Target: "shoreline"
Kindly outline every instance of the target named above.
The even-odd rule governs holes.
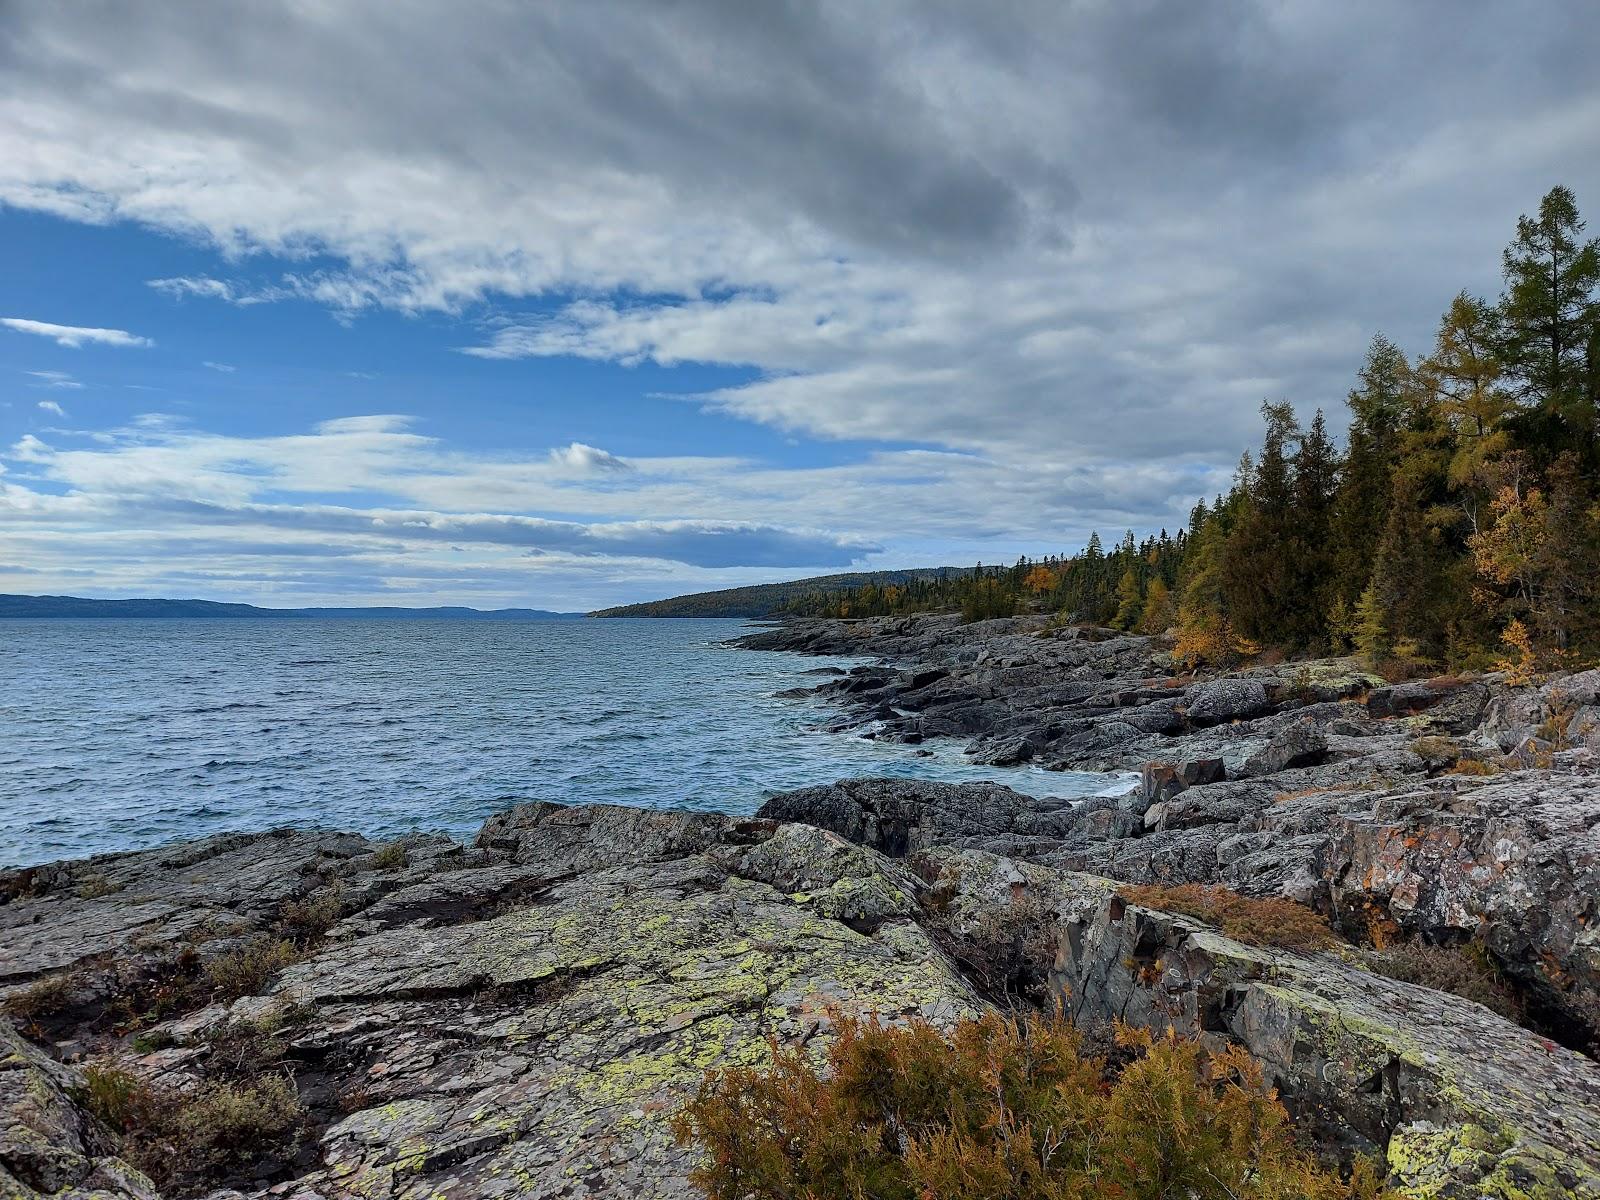
[[[169,1182],[165,1196],[328,1197],[425,1192],[463,1198],[514,1191],[689,1197],[692,1154],[675,1143],[666,1122],[709,1066],[762,1061],[767,1041],[820,1047],[844,1014],[950,1022],[1003,1005],[1061,1005],[1087,1030],[1118,1020],[1235,1042],[1254,1055],[1308,1135],[1330,1151],[1378,1154],[1403,1186],[1432,1195],[1600,1196],[1600,957],[1592,948],[1600,879],[1600,671],[1516,689],[1493,677],[1385,685],[1338,663],[1290,664],[1170,683],[1151,640],[1080,633],[1039,637],[1027,618],[964,627],[944,617],[790,624],[748,634],[766,650],[848,645],[847,655],[883,660],[822,681],[814,693],[893,736],[964,737],[982,756],[1009,747],[1044,766],[1142,761],[1140,785],[1125,795],[1066,800],[989,785],[862,778],[775,795],[753,817],[611,806],[518,805],[489,819],[471,842],[418,833],[387,843],[335,832],[232,835],[0,874],[0,987],[12,1090],[0,1090],[0,1144],[36,1146],[0,1161],[34,1195],[155,1196],[84,1103],[85,1072],[116,1067],[177,1097],[289,1079],[295,1120],[245,1157]],[[1397,968],[1386,948],[1467,944],[1494,966],[1506,1015]],[[1320,914],[1319,941],[1276,944],[1227,914],[1195,917],[1193,888],[1218,885],[1244,900],[1294,900]]]

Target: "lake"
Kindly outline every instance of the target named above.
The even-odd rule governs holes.
[[[816,681],[810,670],[850,662],[732,649],[721,643],[749,627],[737,620],[603,620],[506,622],[206,619],[0,620],[0,865],[13,866],[147,846],[219,832],[289,825],[345,829],[383,837],[421,828],[468,836],[490,815],[520,801],[597,802],[749,813],[773,792],[854,776],[885,775],[954,781],[997,780],[1034,794],[1080,795],[1123,786],[1118,776],[973,766],[953,742],[904,747],[818,729],[834,710],[772,693]]]

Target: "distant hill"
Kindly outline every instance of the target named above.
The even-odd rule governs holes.
[[[480,610],[464,607],[405,608],[401,607],[366,607],[281,609],[193,599],[139,599],[109,600],[62,596],[0,595],[0,618],[262,618],[307,619],[515,621],[582,618],[583,614],[529,609]]]
[[[972,567],[941,567],[890,571],[848,573],[699,593],[656,601],[604,609],[591,614],[596,617],[766,617],[776,614],[792,601],[811,594],[844,591],[871,583],[879,585],[904,584],[915,581],[962,577],[972,572]]]

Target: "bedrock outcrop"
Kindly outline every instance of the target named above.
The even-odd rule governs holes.
[[[0,1067],[0,1177],[16,1197],[157,1197],[130,1147],[85,1106],[84,1072],[108,1061],[179,1094],[237,1075],[238,1029],[283,1028],[273,1070],[291,1078],[306,1115],[293,1140],[206,1182],[231,1197],[688,1196],[692,1153],[674,1143],[668,1119],[710,1067],[763,1061],[771,1040],[822,1047],[842,1013],[948,1023],[997,1003],[1062,1001],[1090,1027],[1115,1019],[1239,1041],[1262,1061],[1287,1102],[1330,1148],[1381,1155],[1416,1196],[1599,1196],[1600,1065],[1455,996],[1375,976],[1351,953],[1292,954],[1239,944],[1193,919],[1125,903],[1115,880],[1048,861],[1064,830],[1065,808],[990,788],[935,788],[920,806],[915,784],[871,781],[779,797],[769,808],[824,814],[844,832],[798,821],[600,807],[520,806],[490,821],[472,845],[421,835],[384,848],[355,835],[278,833],[224,838],[17,873],[0,879],[4,993],[14,1011]],[[303,924],[313,909],[332,923],[241,993],[149,989],[150,980],[186,978]],[[151,996],[188,996],[156,1012]],[[202,1192],[191,1180],[167,1195]]]
[[[609,807],[516,806],[490,820],[470,844],[425,834],[382,846],[355,834],[279,830],[0,874],[0,1119],[0,1184],[18,1198],[405,1198],[689,1196],[692,1153],[672,1139],[669,1118],[711,1067],[762,1062],[772,1042],[822,1048],[844,1013],[950,1023],[998,1004],[1060,1004],[1091,1029],[1115,1020],[1239,1043],[1258,1059],[1288,1105],[1330,1152],[1379,1155],[1405,1194],[1443,1199],[1600,1197],[1600,949],[1600,796],[1594,764],[1600,675],[1514,689],[1495,677],[1386,685],[1345,662],[1282,665],[1211,679],[1176,676],[1150,640],[1094,631],[1054,631],[1026,619],[973,626],[929,619],[796,625],[761,635],[765,644],[881,659],[822,683],[842,726],[884,737],[963,736],[986,761],[1130,771],[1127,791],[1082,799],[1028,796],[1001,785],[854,779],[774,797],[753,817]],[[96,1085],[111,1064],[178,1104],[261,1071],[289,1085],[299,1118],[259,1147],[153,1184],[148,1148],[106,1124]],[[1246,897],[1295,899],[1345,936],[1326,949],[1286,950],[1245,943],[1130,885],[1221,884]],[[1451,992],[1377,973],[1372,943],[1466,948],[1520,998],[1514,1021]]]

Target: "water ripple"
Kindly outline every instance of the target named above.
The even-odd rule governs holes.
[[[817,660],[727,649],[720,643],[743,628],[733,621],[593,621],[506,623],[205,620],[9,620],[0,631],[0,866],[135,848],[232,829],[262,829],[282,824],[352,829],[382,837],[421,827],[470,835],[488,816],[518,801],[608,802],[748,813],[775,791],[868,774],[962,780],[995,779],[1039,794],[1082,795],[1115,784],[1110,777],[972,766],[952,743],[914,749],[816,730],[828,712],[772,693],[816,681]]]

